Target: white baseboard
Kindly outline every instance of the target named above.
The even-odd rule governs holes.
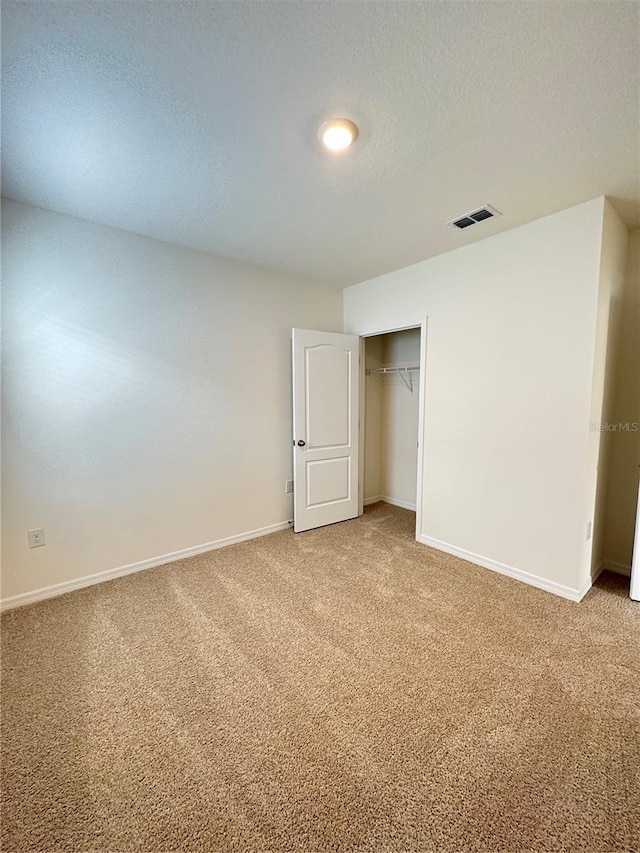
[[[416,512],[416,504],[414,504],[384,495],[379,495],[377,496],[368,498],[363,501],[364,506],[379,502],[384,502],[388,504]]]
[[[593,583],[590,577],[581,588],[576,589],[565,586],[533,574],[482,556],[424,535],[420,537],[420,542],[428,546],[468,561],[477,565],[507,576],[573,601],[580,601],[588,591]]]
[[[378,499],[381,501],[389,504],[395,506],[416,512],[416,504],[407,502],[402,500],[393,498],[389,496],[383,495]]]
[[[609,561],[605,560],[603,563],[603,569],[608,570],[626,577],[630,577],[631,573],[631,566],[629,565],[613,561]]]
[[[200,545],[191,547],[127,565],[64,582],[7,598],[0,601],[0,612],[35,603],[50,598],[59,596],[72,591],[182,559],[256,538],[290,528],[291,522],[285,521]]]

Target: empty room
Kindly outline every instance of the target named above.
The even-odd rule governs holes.
[[[638,853],[640,837],[640,0],[2,0],[2,60],[1,850],[29,853],[158,853],[173,851],[437,853]]]

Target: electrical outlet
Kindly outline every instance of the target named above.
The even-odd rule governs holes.
[[[293,493],[293,480],[287,480],[285,484],[285,493],[290,494],[288,493]]]
[[[587,534],[586,538],[588,542],[589,541],[591,537],[592,533],[592,523],[590,520],[587,525]]]
[[[28,535],[28,539],[29,547],[32,548],[40,547],[45,545],[45,532],[44,528],[38,528],[36,529],[32,529],[27,531]]]

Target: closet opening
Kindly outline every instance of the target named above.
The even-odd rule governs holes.
[[[419,513],[420,496],[419,471],[421,467],[421,449],[419,445],[421,426],[420,414],[422,390],[421,371],[423,330],[420,326],[364,337],[364,398],[363,477],[362,490],[364,506],[381,501]],[[416,538],[420,537],[416,525]]]

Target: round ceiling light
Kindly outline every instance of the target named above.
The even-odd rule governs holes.
[[[358,135],[358,127],[351,121],[344,118],[336,118],[323,123],[319,129],[318,136],[323,145],[331,151],[336,152],[344,151],[354,143]]]

